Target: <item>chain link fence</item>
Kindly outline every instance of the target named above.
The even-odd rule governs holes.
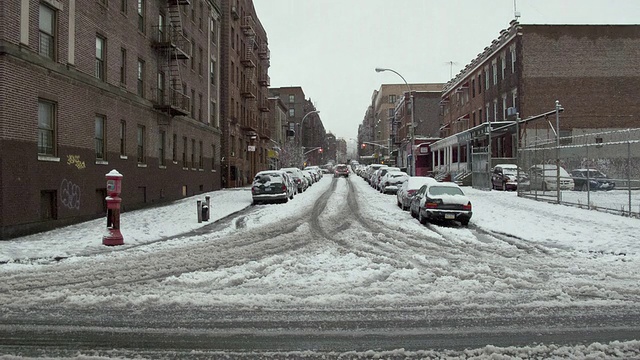
[[[640,128],[592,132],[575,129],[569,132],[561,132],[558,139],[550,125],[537,128],[529,128],[518,152],[518,163],[520,170],[526,174],[529,180],[518,185],[519,196],[591,209],[640,218]]]

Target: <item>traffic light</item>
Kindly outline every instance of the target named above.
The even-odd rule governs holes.
[[[366,148],[366,144],[364,143],[362,143],[361,146],[362,149],[365,149]]]
[[[323,148],[321,148],[317,151],[320,153],[322,153],[323,152]]]

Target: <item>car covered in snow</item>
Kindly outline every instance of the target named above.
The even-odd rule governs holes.
[[[582,168],[580,169],[575,169],[571,171],[571,176],[575,184],[574,189],[583,191],[592,190],[612,190],[615,186],[615,181],[611,179],[606,175],[597,169],[590,169]]]
[[[510,190],[517,190],[519,182],[520,183],[528,186],[528,176],[522,169],[518,169],[518,166],[513,164],[498,164],[492,169],[491,178],[492,184],[491,182],[492,189],[505,191]]]
[[[460,186],[452,182],[439,182],[434,184],[427,184],[422,186],[415,195],[411,201],[410,210],[412,216],[418,218],[421,224],[425,224],[429,221],[459,221],[463,226],[467,226],[472,216],[472,205],[470,199],[465,195]]]
[[[417,176],[410,176],[406,181],[402,183],[398,190],[396,194],[397,200],[397,204],[400,208],[404,210],[408,210],[410,206],[411,200],[415,194],[423,185],[431,183],[438,183],[433,177]]]
[[[409,176],[406,172],[400,171],[388,171],[381,179],[379,188],[381,193],[388,194],[396,194],[400,185],[404,182],[408,180]]]
[[[264,203],[284,202],[285,203],[294,198],[294,194],[296,193],[296,186],[293,180],[287,172],[278,170],[270,170],[268,171],[262,171],[257,173],[254,178],[251,189],[253,203],[254,205]]]

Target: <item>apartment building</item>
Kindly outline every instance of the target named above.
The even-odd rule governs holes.
[[[221,69],[221,101],[220,108],[222,120],[222,177],[223,187],[237,187],[249,184],[255,173],[269,167],[269,154],[271,134],[271,127],[268,121],[269,117],[268,87],[271,83],[267,72],[270,65],[270,54],[266,32],[259,20],[251,0],[222,0]]]
[[[515,20],[453,79],[446,84],[442,93],[442,107],[444,119],[441,135],[444,139],[433,145],[434,158],[444,171],[458,171],[460,167],[469,168],[471,148],[488,146],[487,133],[491,132],[491,157],[508,158],[515,156],[516,136],[514,122],[515,118],[526,119],[553,111],[557,99],[563,107],[559,131],[561,137],[570,139],[572,135],[598,131],[640,127],[640,104],[637,100],[640,94],[637,50],[640,46],[640,25],[532,25],[520,24]],[[543,132],[551,136],[554,131],[546,119],[521,127],[520,139],[524,143],[531,142]]]
[[[326,132],[318,111],[311,100],[307,98],[302,88],[298,86],[291,87],[269,88],[270,97],[280,98],[288,108],[288,118],[286,122],[288,129],[293,136],[293,143],[299,147],[301,154],[294,156],[295,160],[293,166],[301,167],[306,163],[314,165],[318,165],[322,163],[323,155],[321,149],[325,140]]]
[[[0,239],[9,238],[101,216],[105,214],[106,174],[114,169],[123,174],[122,209],[128,210],[220,188],[219,163],[220,127],[216,104],[219,98],[219,61],[220,5],[217,0],[108,0],[88,1],[66,0],[17,0],[2,3],[3,10],[0,14],[0,190]]]

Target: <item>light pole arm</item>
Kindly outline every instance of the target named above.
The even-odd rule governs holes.
[[[312,149],[307,151],[302,154],[305,155],[312,152],[323,148],[321,147],[314,147],[316,148],[312,148]]]
[[[309,112],[303,116],[303,117],[300,123],[300,146],[303,146],[303,128],[304,120],[310,115],[315,113],[316,114],[320,112],[319,110],[314,110],[310,112]]]

